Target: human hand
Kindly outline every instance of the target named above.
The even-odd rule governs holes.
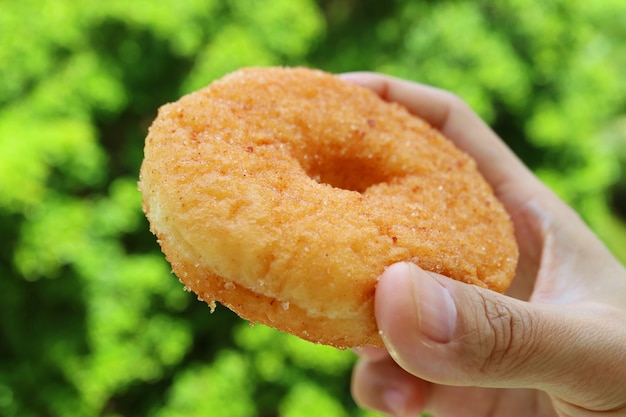
[[[387,101],[398,102],[431,124],[477,161],[478,167],[512,217],[520,250],[519,266],[512,286],[505,295],[452,280],[405,263],[392,265],[380,277],[375,300],[377,322],[387,349],[363,348],[353,374],[352,394],[359,405],[399,417],[414,416],[426,411],[436,417],[515,416],[626,416],[626,271],[575,213],[536,178],[476,114],[460,99],[452,94],[426,86],[373,73],[350,73],[342,76],[347,80],[371,89]]]

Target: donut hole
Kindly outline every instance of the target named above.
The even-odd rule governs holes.
[[[386,181],[387,179],[385,175],[380,168],[376,166],[377,162],[375,158],[364,158],[352,157],[345,155],[329,155],[325,157],[314,159],[308,166],[304,166],[307,175],[319,183],[327,184],[335,188],[363,193],[367,189],[372,186]]]

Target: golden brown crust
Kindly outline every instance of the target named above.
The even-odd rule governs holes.
[[[404,260],[462,281],[504,292],[513,277],[518,255],[510,218],[476,169],[474,161],[421,120],[409,114],[403,107],[385,102],[371,92],[323,72],[302,68],[249,68],[232,73],[208,87],[161,108],[147,138],[140,182],[145,212],[177,277],[208,303],[221,302],[248,320],[269,325],[312,341],[342,347],[370,345],[381,346],[373,313],[373,298],[378,277],[389,264]]]

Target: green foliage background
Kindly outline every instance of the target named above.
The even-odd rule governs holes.
[[[0,416],[222,416],[227,417],[374,416],[357,408],[349,397],[349,376],[355,355],[302,341],[261,326],[251,327],[222,307],[213,316],[171,274],[142,214],[136,183],[146,131],[158,107],[239,67],[255,65],[306,65],[332,71],[367,70],[380,71],[450,89],[463,97],[491,124],[532,169],[579,212],[622,260],[626,259],[626,116],[626,4],[621,0],[468,1],[242,0],[108,0],[0,0],[0,337]]]

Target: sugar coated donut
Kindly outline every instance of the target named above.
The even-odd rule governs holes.
[[[265,324],[314,342],[345,348],[365,345],[382,346],[375,320],[373,302],[378,277],[392,262],[411,261],[426,269],[465,282],[504,292],[514,275],[518,254],[511,220],[470,158],[437,131],[399,105],[385,102],[372,92],[324,72],[303,68],[248,68],[234,72],[203,89],[162,107],[147,136],[139,183],[144,210],[175,275],[214,309],[216,300],[252,322]]]

